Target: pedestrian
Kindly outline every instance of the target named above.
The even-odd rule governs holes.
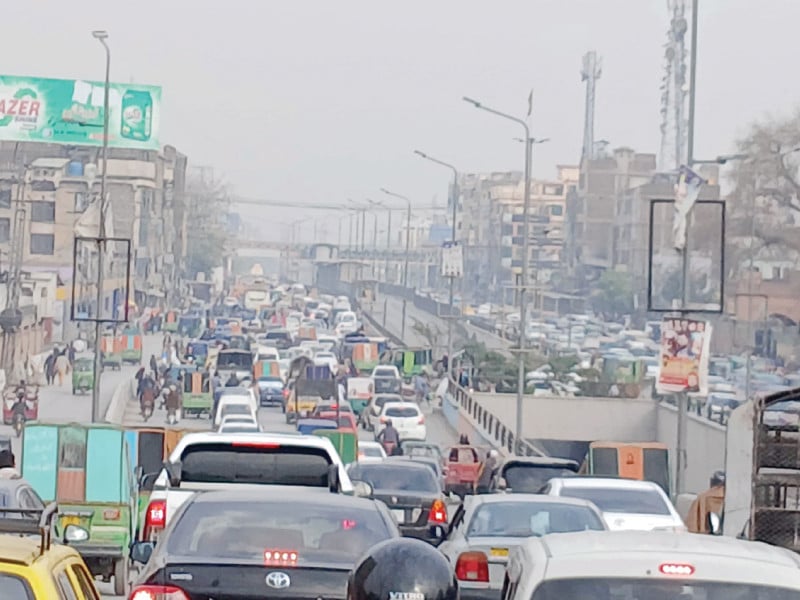
[[[69,373],[70,369],[70,365],[68,357],[65,350],[64,352],[60,353],[56,359],[55,363],[55,367],[57,372],[59,386],[63,386],[65,376]]]
[[[67,353],[70,364],[70,366],[74,365],[75,357],[75,349],[72,344],[70,344],[67,349]]]
[[[490,487],[497,465],[497,458],[499,454],[496,449],[491,449],[487,454],[486,458],[481,465],[478,474],[478,476],[474,485],[474,491],[478,494],[486,494],[490,492]]]
[[[150,369],[153,373],[157,375],[159,370],[158,371],[158,366],[156,358],[154,354],[151,354],[150,360],[149,363]]]
[[[55,370],[56,354],[51,352],[45,360],[44,367],[47,385],[52,385],[54,381],[55,377]]]

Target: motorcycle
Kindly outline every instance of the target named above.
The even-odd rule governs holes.
[[[397,449],[397,443],[389,441],[383,441],[382,445],[387,456],[395,456]]]
[[[24,404],[23,404],[21,409],[15,406],[13,415],[12,420],[12,426],[17,438],[21,436],[24,426],[26,419],[25,415]]]
[[[141,408],[141,416],[146,423],[152,415],[154,411],[155,406],[155,402],[154,395],[152,391],[146,391],[142,393]]]

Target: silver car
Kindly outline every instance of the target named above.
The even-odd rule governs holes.
[[[517,494],[494,494],[467,496],[453,517],[439,549],[454,566],[462,599],[479,598],[500,598],[509,552],[532,536],[590,530],[604,531],[607,527],[599,510],[589,501],[521,493]]]

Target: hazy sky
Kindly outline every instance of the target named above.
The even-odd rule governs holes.
[[[444,203],[449,172],[411,154],[414,147],[455,164],[463,171],[522,169],[522,146],[510,139],[520,133],[514,125],[468,106],[460,98],[467,94],[499,109],[525,116],[528,90],[535,89],[533,134],[553,140],[536,149],[534,171],[539,178],[555,176],[554,164],[576,162],[580,156],[584,94],[579,73],[582,53],[593,48],[603,57],[603,73],[597,92],[596,138],[654,153],[659,147],[659,89],[668,16],[666,0],[408,0],[399,3],[379,0],[215,0],[141,0],[125,3],[102,0],[4,2],[1,47],[4,74],[103,79],[104,55],[91,29],[108,29],[112,51],[112,79],[163,85],[162,142],[177,146],[196,165],[212,165],[243,195],[297,202],[338,203],[347,198],[378,198],[381,185],[408,195],[418,204]],[[730,150],[734,139],[751,120],[770,112],[785,112],[795,107],[800,91],[797,75],[799,0],[700,0],[696,156],[710,157]],[[273,223],[298,218],[287,209],[273,209],[264,214]]]

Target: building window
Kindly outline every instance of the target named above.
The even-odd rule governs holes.
[[[561,205],[550,205],[549,207],[550,211],[550,215],[555,216],[562,216],[563,214],[563,206]]]
[[[502,236],[512,236],[513,234],[513,225],[509,224],[503,224],[502,227]]]
[[[31,234],[30,239],[30,255],[54,255],[54,234]]]
[[[74,199],[74,212],[81,213],[85,211],[89,204],[89,198],[88,193],[84,192],[76,192]]]
[[[10,239],[10,229],[11,225],[10,222],[10,218],[0,218],[0,243],[7,243]]]
[[[0,189],[0,208],[7,208],[5,209],[11,208],[11,198],[12,190],[9,188],[5,189]]]
[[[512,248],[509,246],[503,246],[501,249],[501,257],[504,258],[511,258],[512,256]]]
[[[55,202],[39,201],[33,201],[31,204],[31,222],[51,223],[55,222]]]

